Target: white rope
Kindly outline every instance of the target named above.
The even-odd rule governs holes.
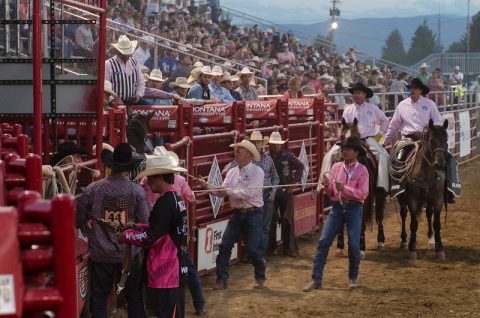
[[[303,185],[299,183],[297,184],[288,184],[272,186],[251,187],[244,188],[241,190],[261,189],[281,188],[296,187],[300,187]],[[220,188],[213,185],[211,185],[205,182],[205,184],[214,188],[215,189],[206,189],[192,191],[195,193],[200,192],[216,192],[219,190],[239,190],[236,188]],[[317,185],[317,183],[306,183],[307,186],[313,185]],[[196,178],[194,179],[201,180],[203,179]]]
[[[396,181],[400,183],[404,181],[413,171],[415,164],[418,151],[420,147],[420,142],[416,141],[405,141],[395,146],[390,156],[391,160],[391,164],[389,166],[389,173],[391,178]],[[403,161],[397,158],[401,151],[405,150],[413,145],[414,146],[413,150],[408,154],[409,157],[413,156],[412,160],[408,161],[408,158]]]

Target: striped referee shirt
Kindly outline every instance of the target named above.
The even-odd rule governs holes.
[[[126,65],[119,57],[115,56],[105,61],[105,79],[111,82],[113,87],[113,91],[119,96],[122,101],[127,101],[132,97],[136,95],[141,97],[144,95],[145,87],[145,83],[139,63],[133,58],[128,59]]]

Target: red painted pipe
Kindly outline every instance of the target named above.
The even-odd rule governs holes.
[[[33,152],[39,155],[42,154],[42,85],[42,51],[41,12],[42,2],[38,0],[33,2],[32,24],[33,34],[33,106],[34,128],[33,136],[34,140],[33,148]]]
[[[71,317],[73,313],[77,313],[77,291],[76,266],[75,243],[76,234],[75,229],[75,212],[73,197],[66,195],[60,195],[52,199],[52,209],[51,213],[52,231],[52,239],[53,247],[55,251],[54,260],[55,287],[60,291],[63,301],[56,312],[56,316],[61,317]]]
[[[49,310],[53,309],[58,306],[62,303],[62,297],[60,293],[57,289],[51,288],[28,288],[25,293],[24,300],[23,298],[24,306],[24,310],[27,312],[31,312]],[[60,317],[72,317],[67,315],[65,316],[57,316]],[[77,312],[72,310],[72,313]]]
[[[97,151],[96,156],[98,169],[102,170],[101,153],[103,140],[104,122],[104,112],[103,108],[104,98],[105,65],[106,37],[106,0],[100,0],[100,8],[92,7],[87,10],[94,13],[96,9],[99,14],[99,41],[98,56],[97,93],[97,116],[96,147]]]
[[[42,193],[42,160],[40,156],[35,154],[29,154],[26,158],[26,172],[25,172],[27,180],[27,189],[35,191]]]

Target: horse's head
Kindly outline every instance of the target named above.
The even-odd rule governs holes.
[[[140,153],[145,153],[145,142],[147,134],[149,130],[149,122],[156,112],[152,111],[147,114],[138,113],[134,113],[130,112],[129,118],[127,122],[126,131],[127,142],[131,145]]]
[[[346,118],[342,118],[341,124],[341,132],[340,139],[341,143],[345,142],[346,138],[351,137],[360,139],[360,134],[358,128],[358,121],[355,117],[352,123],[347,123],[345,119]]]
[[[448,120],[445,119],[443,125],[439,126],[435,126],[432,119],[430,119],[428,131],[425,135],[424,139],[425,147],[425,153],[426,157],[431,158],[430,164],[437,170],[444,170],[446,165],[446,160],[445,156],[447,152],[448,139],[448,135],[446,130],[448,126]]]

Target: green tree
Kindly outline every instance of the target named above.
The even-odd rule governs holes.
[[[417,29],[414,34],[413,39],[412,37],[410,48],[408,52],[408,60],[409,64],[413,64],[419,61],[429,55],[433,53],[441,52],[441,48],[437,39],[435,35],[431,29],[427,25],[425,20]]]
[[[470,24],[470,52],[480,52],[480,11],[472,17],[472,21]],[[467,52],[467,46],[468,36],[466,31],[460,40],[452,43],[449,47],[447,51],[450,52]]]
[[[406,53],[403,42],[403,39],[398,29],[394,29],[385,40],[385,45],[382,49],[382,59],[394,62],[400,64],[404,64],[406,61]]]

